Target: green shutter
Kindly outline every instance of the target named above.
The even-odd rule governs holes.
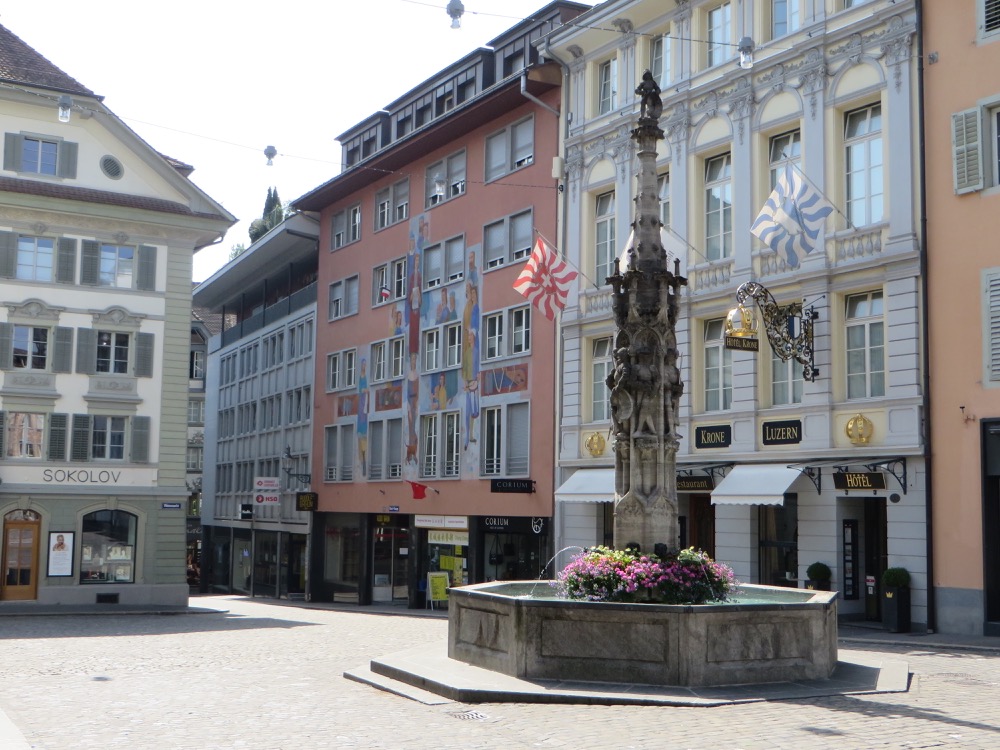
[[[131,451],[130,456],[131,461],[135,463],[148,463],[149,459],[150,423],[150,417],[144,416],[134,416],[132,420]]]
[[[74,329],[70,327],[57,327],[55,331],[54,344],[51,363],[51,370],[55,373],[68,373],[72,372],[72,358]]]
[[[12,133],[5,133],[4,152],[4,161],[3,166],[4,170],[13,171],[17,172],[21,171],[21,163],[23,136]]]
[[[137,289],[144,290],[155,290],[157,248],[152,246],[140,246],[138,249],[138,266]]]
[[[82,240],[82,247],[81,270],[80,284],[84,285],[97,286],[99,281],[99,272],[100,250],[99,243],[92,240]]]
[[[5,421],[6,411],[0,411],[0,459],[5,458],[5,442],[6,434]]]
[[[77,332],[77,345],[76,372],[82,374],[96,374],[97,339],[97,333],[94,329],[84,328],[80,328]]]
[[[135,366],[135,371],[134,373],[136,377],[153,377],[154,351],[155,335],[151,333],[139,333],[136,337]],[[95,352],[95,362],[96,360],[96,350]]]
[[[60,237],[58,243],[58,252],[56,266],[56,283],[74,284],[76,280],[76,262],[77,242],[74,238]]]
[[[62,141],[59,146],[57,164],[57,176],[62,178],[75,179],[77,175],[78,143]]]
[[[0,232],[0,277],[7,278],[15,278],[16,274],[17,246],[17,234],[10,232]]]
[[[68,424],[68,414],[51,414],[49,417],[49,426],[47,460],[52,461],[65,461],[66,457]]]
[[[981,115],[978,107],[952,114],[953,177],[955,193],[960,194],[981,190],[984,186],[984,180],[981,145]]]
[[[13,344],[12,340],[13,330],[13,325],[9,323],[0,323],[0,370],[9,370],[13,368],[12,357],[12,350]]]
[[[70,457],[70,461],[81,462],[85,462],[90,460],[91,416],[87,414],[74,414],[72,422],[72,443]]]

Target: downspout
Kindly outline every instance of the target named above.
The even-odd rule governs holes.
[[[924,317],[921,336],[924,362],[923,373],[924,447],[924,459],[926,490],[925,511],[928,580],[927,593],[927,633],[936,632],[936,611],[933,521],[933,483],[931,439],[931,386],[929,346],[929,326],[926,313],[929,305],[928,294],[927,207],[926,182],[926,149],[925,134],[923,13],[922,0],[915,0],[918,68],[917,73],[918,93],[918,113],[917,122],[918,132],[920,189],[919,198],[921,235],[919,261]]]
[[[545,103],[527,90],[528,73],[528,69],[524,68],[521,72],[520,81],[520,94],[534,103],[550,112],[559,118],[560,114],[559,110],[553,108]],[[565,68],[561,61],[557,61],[561,64]]]

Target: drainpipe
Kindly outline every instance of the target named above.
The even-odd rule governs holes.
[[[520,91],[521,95],[555,115],[558,118],[560,114],[559,110],[553,108],[542,101],[527,90],[527,81],[528,69],[524,68],[521,72],[520,81]]]
[[[924,317],[921,336],[924,362],[923,375],[924,447],[924,459],[926,488],[925,515],[928,577],[927,596],[927,631],[932,634],[936,629],[936,608],[933,536],[933,483],[931,440],[931,388],[928,322],[926,312],[928,308],[928,278],[926,164],[924,81],[923,6],[922,0],[915,0],[918,71],[918,112],[917,125],[918,129],[920,190],[919,198],[921,231],[919,263]]]

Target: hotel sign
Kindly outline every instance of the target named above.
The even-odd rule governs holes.
[[[765,422],[762,425],[762,445],[784,445],[797,444],[801,442],[802,434],[802,426],[800,420],[783,420],[785,421]]]
[[[728,335],[724,337],[724,349],[759,352],[759,339],[739,336],[730,336]]]
[[[835,472],[833,475],[834,485],[837,490],[886,490],[886,482],[884,473],[880,472]]]
[[[695,448],[723,448],[730,447],[732,439],[732,426],[728,424],[723,425],[701,426],[696,427],[695,434]]]

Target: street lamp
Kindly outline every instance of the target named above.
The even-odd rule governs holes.
[[[290,446],[287,446],[283,455],[283,469],[288,477],[296,480],[303,484],[308,485],[311,480],[311,474],[307,473],[294,473],[291,467],[291,463],[298,457],[292,455]]]

